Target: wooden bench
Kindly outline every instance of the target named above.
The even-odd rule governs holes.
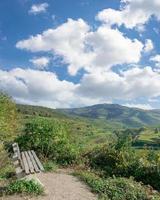
[[[21,178],[25,176],[23,175],[30,175],[28,174],[38,173],[42,171],[44,171],[43,165],[41,163],[35,152],[32,150],[25,151],[21,152],[20,151],[18,144],[19,143],[15,143],[13,144],[12,145],[14,154],[13,156],[13,160],[16,170],[16,172],[17,178]]]

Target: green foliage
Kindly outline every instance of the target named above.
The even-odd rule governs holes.
[[[126,145],[128,140],[124,140],[118,139],[118,140],[115,144],[111,144],[107,145],[97,148],[89,154],[88,155],[89,160],[90,162],[90,166],[96,170],[97,169],[101,171],[103,171],[104,176],[110,176],[114,175],[124,177],[128,177],[133,176],[137,181],[141,181],[146,184],[150,184],[153,187],[158,190],[160,190],[160,155],[156,154],[157,155],[153,155],[153,152],[149,152],[147,157],[142,157],[133,150],[130,145],[130,143],[128,147]]]
[[[54,161],[60,164],[66,165],[67,164],[71,164],[75,162],[78,156],[78,151],[74,144],[72,144],[67,131],[67,127],[62,123],[57,120],[49,119],[38,118],[31,121],[31,122],[27,123],[25,127],[24,134],[20,136],[17,140],[17,141],[20,146],[21,150],[34,149],[40,157],[49,159]]]
[[[15,104],[10,97],[2,93],[0,93],[0,178],[5,177],[5,175],[8,171],[8,170],[12,168],[11,166],[11,162],[9,158],[8,154],[5,147],[5,144],[11,141],[15,138],[17,134],[18,122],[18,118]]]
[[[26,116],[32,116],[36,117],[37,116],[50,118],[52,117],[64,119],[63,118],[65,119],[68,116],[65,116],[65,115],[61,113],[56,111],[55,109],[47,108],[39,106],[25,105],[17,104],[17,108],[18,112]]]
[[[18,127],[18,119],[16,107],[15,103],[11,100],[11,98],[6,95],[2,93],[0,93],[0,140],[6,142],[10,141],[16,136],[16,132]]]
[[[18,181],[11,182],[6,188],[4,192],[4,193],[8,195],[17,194],[22,194],[35,195],[39,195],[43,194],[44,190],[42,186],[34,181],[35,180],[16,180]]]
[[[52,172],[57,170],[58,168],[58,166],[55,162],[51,161],[45,161],[43,164],[44,168],[46,172]]]
[[[87,172],[79,172],[74,175],[77,175],[79,177],[89,185],[95,193],[99,194],[99,198],[105,200],[150,200],[151,198],[153,199],[160,198],[160,197],[157,193],[157,197],[147,191],[147,188],[143,186],[143,185],[139,183],[134,181],[133,179],[121,178],[113,178],[103,179],[98,176],[95,175],[95,174]]]
[[[133,145],[140,148],[144,148],[144,146],[147,147],[151,147],[156,149],[160,148],[160,135],[159,131],[156,131],[160,129],[159,128],[147,128],[141,132],[134,142],[134,144]]]

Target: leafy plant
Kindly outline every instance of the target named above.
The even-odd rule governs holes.
[[[47,161],[43,163],[44,168],[46,172],[52,172],[57,170],[58,169],[58,165],[54,162],[52,161]]]
[[[98,194],[99,194],[99,198],[105,200],[150,200],[151,198],[154,199],[154,195],[148,192],[146,187],[145,187],[141,184],[136,182],[132,179],[122,178],[114,178],[116,177],[105,179],[101,178],[98,176],[90,172],[78,172],[74,175],[76,175],[82,179],[84,181],[91,187],[92,191]],[[157,197],[155,195],[155,199],[160,197],[158,194]]]
[[[15,103],[12,100],[12,99],[5,94],[4,93],[0,93],[0,141],[6,142],[11,141],[14,137],[15,139],[17,129],[18,127],[18,117]]]
[[[21,194],[25,193],[23,194],[35,195],[39,195],[43,194],[44,190],[42,186],[34,181],[35,180],[18,180],[16,181],[15,181],[9,184],[5,190],[5,194],[9,195],[16,194]]]
[[[21,150],[34,149],[36,152],[40,157],[49,159],[61,164],[65,165],[67,164],[71,164],[75,162],[78,156],[78,151],[76,147],[71,141],[69,138],[69,135],[67,131],[67,127],[62,123],[57,120],[40,118],[36,118],[26,124],[24,132],[24,134],[19,137],[18,137],[17,141],[19,144],[21,148]]]
[[[130,143],[127,147],[124,139],[125,145],[121,145],[124,143],[121,141],[119,146],[119,138],[118,141],[114,144],[109,144],[95,149],[95,150],[91,151],[88,155],[90,167],[91,167],[96,170],[99,170],[103,172],[103,176],[113,176],[113,175],[121,177],[128,177],[133,176],[137,181],[141,181],[145,184],[147,184],[151,185],[155,189],[160,190],[160,155],[155,155],[155,152],[153,156],[153,152],[149,152],[149,155],[145,157],[142,157],[136,153],[136,151],[131,148]]]
[[[8,153],[5,147],[5,144],[11,141],[15,138],[17,134],[17,130],[19,126],[18,119],[18,117],[15,103],[12,100],[12,99],[5,94],[0,92],[0,176],[1,178],[6,176],[8,169],[11,169],[11,162],[9,158]]]

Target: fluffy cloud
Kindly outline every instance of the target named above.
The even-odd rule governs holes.
[[[4,91],[13,96],[13,97],[17,102],[35,105],[41,105],[49,107],[76,107],[100,103],[111,102],[115,99],[120,100],[131,100],[136,99],[141,97],[149,99],[152,99],[160,96],[160,75],[149,67],[142,69],[136,67],[125,71],[121,72],[121,75],[111,71],[105,72],[98,71],[90,74],[85,74],[80,83],[79,84],[75,84],[71,82],[63,80],[59,80],[55,73],[51,72],[41,71],[37,70],[16,68],[12,70],[8,71],[0,70],[0,90]],[[146,110],[148,108],[143,106]]]
[[[69,106],[69,103],[72,98],[73,92],[75,86],[73,83],[65,81],[60,81],[54,73],[50,72],[41,71],[28,69],[25,70],[20,68],[16,68],[10,71],[6,71],[0,70],[0,90],[5,91],[9,94],[13,96],[14,98],[20,102],[30,102],[33,104],[43,105],[48,106],[54,107]]]
[[[121,72],[121,74],[118,74],[111,71],[105,72],[99,72],[95,73],[87,74],[83,77],[79,86],[76,90],[78,93],[84,96],[87,96],[91,98],[99,98],[103,100],[107,98],[109,99],[128,100],[135,99],[141,97],[146,98],[150,98],[160,96],[160,87],[159,89],[160,81],[160,74],[154,71],[150,67],[146,67],[142,69],[137,67],[134,67],[134,68]]]
[[[150,58],[151,61],[155,62],[155,66],[158,67],[160,67],[160,55],[159,54]]]
[[[128,103],[123,105],[129,107],[134,108],[138,108],[146,110],[150,110],[154,108],[149,104],[138,104]]]
[[[149,60],[156,62],[156,63],[160,63],[160,55],[158,55],[151,57],[151,59]]]
[[[81,19],[75,21],[71,19],[68,20],[68,21],[57,28],[55,29],[50,29],[45,31],[41,34],[35,35],[37,36],[32,36],[28,39],[27,40],[23,40],[17,43],[17,48],[25,49],[33,52],[44,51],[51,51],[56,55],[62,56],[63,62],[69,64],[69,70],[71,74],[73,74],[80,68],[88,64],[88,63],[90,59],[90,54],[86,52],[85,51],[85,46],[84,42],[86,35],[88,32],[90,27]]]
[[[153,50],[154,49],[154,45],[153,45],[152,41],[153,40],[147,39],[144,47],[144,51],[147,53]]]
[[[159,72],[154,70],[150,67],[141,68],[137,66],[118,73],[112,71],[113,67],[128,64],[135,66],[140,61],[142,52],[148,52],[152,51],[154,47],[151,40],[147,39],[144,44],[136,38],[134,39],[129,38],[117,28],[111,25],[116,24],[120,27],[123,23],[127,28],[144,28],[144,24],[148,21],[151,15],[155,15],[158,19],[158,12],[155,12],[155,8],[159,9],[159,5],[158,1],[154,0],[150,2],[144,3],[144,0],[123,0],[124,6],[119,10],[107,9],[99,13],[97,18],[104,22],[95,29],[93,29],[82,19],[75,20],[69,19],[63,24],[53,29],[49,29],[39,34],[17,42],[16,47],[20,49],[24,49],[33,53],[42,52],[48,52],[55,56],[60,58],[61,65],[66,64],[70,75],[76,75],[80,69],[84,69],[84,73],[79,83],[75,84],[68,81],[60,81],[54,72],[50,72],[35,70],[31,70],[15,69],[8,72],[1,70],[0,79],[0,89],[6,90],[20,102],[49,106],[50,107],[71,107],[95,104],[116,100],[131,100],[141,98],[152,99],[160,96],[160,77]],[[44,57],[31,59],[31,62],[40,69],[45,68],[50,62]],[[157,57],[151,58],[153,62],[160,63],[160,59],[157,54]],[[136,106],[147,109],[148,105],[135,104]],[[152,8],[148,6],[154,4]],[[142,3],[144,7],[142,9]],[[133,104],[127,104],[133,106]]]
[[[97,99],[92,99],[86,96],[79,96],[79,94],[76,94],[75,91],[78,85],[72,83],[64,80],[59,80],[55,73],[51,72],[42,71],[29,69],[16,68],[9,71],[0,70],[0,91],[5,91],[14,98],[17,102],[25,104],[37,105],[55,108],[70,107],[89,105],[99,103],[105,103],[96,98]]]
[[[93,55],[94,54],[91,65],[92,66],[97,70],[97,66],[98,68],[100,67],[104,69],[109,68],[114,65],[118,64],[131,63],[136,63],[140,60],[141,56],[141,52],[143,47],[142,43],[136,39],[132,40],[123,35],[118,29],[111,29],[110,27],[104,26],[100,26],[97,31],[89,33],[86,40],[87,44],[91,47],[92,51]]]
[[[47,4],[49,3],[43,3],[41,4],[36,4],[32,5],[29,11],[30,14],[32,14],[36,15],[40,13],[45,13],[46,12],[49,5]]]
[[[120,10],[108,9],[102,10],[102,11],[98,13],[97,18],[98,20],[102,21],[107,24],[112,25],[116,24],[117,26],[125,25],[126,28],[133,28],[137,26],[142,26],[142,25],[147,23],[149,19],[153,16],[157,17],[158,21],[160,18],[160,1],[158,0],[153,0],[149,1],[143,0],[121,0],[121,8]]]
[[[50,52],[61,57],[63,62],[68,65],[68,70],[71,75],[75,75],[79,69],[83,68],[87,71],[92,71],[98,68],[108,69],[117,64],[131,63],[135,63],[139,61],[141,57],[141,52],[143,48],[143,44],[136,39],[130,39],[125,36],[119,30],[111,28],[107,26],[100,26],[96,31],[91,31],[91,27],[82,19],[76,20],[69,19],[67,22],[61,25],[55,29],[49,29],[45,31],[41,34],[35,35],[37,36],[32,36],[28,39],[20,41],[16,44],[16,48],[25,49],[32,52],[36,52],[43,51]]]
[[[48,66],[50,62],[50,58],[48,57],[41,57],[37,58],[34,58],[29,61],[32,62],[35,67],[39,69],[43,69],[47,67]]]

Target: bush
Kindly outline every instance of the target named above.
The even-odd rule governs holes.
[[[75,174],[79,177],[89,185],[92,189],[92,191],[100,195],[99,196],[99,197],[106,200],[148,200],[154,197],[151,193],[149,194],[147,190],[144,186],[139,183],[138,183],[131,179],[123,178],[113,178],[103,179],[99,177],[92,173],[84,172],[79,172]],[[157,196],[157,198],[159,197],[160,199],[160,196]]]
[[[35,150],[38,155],[43,158],[48,158],[46,159],[52,160],[60,164],[66,165],[67,164],[71,164],[75,162],[78,156],[78,151],[74,144],[72,144],[67,131],[67,127],[63,124],[56,120],[50,119],[37,118],[26,124],[24,132],[24,134],[20,136],[17,140],[20,146],[21,150],[26,150],[31,149]]]
[[[6,95],[2,93],[0,93],[0,141],[3,142],[7,142],[13,140],[15,138],[18,126],[18,119],[16,107],[15,103],[13,102],[11,98]]]
[[[0,92],[0,175],[1,179],[3,176],[3,179],[11,168],[11,163],[9,158],[8,153],[5,147],[6,143],[10,142],[11,141],[15,138],[17,134],[17,130],[19,126],[18,123],[18,118],[17,114],[16,107],[15,103],[13,102],[11,98],[4,94]]]
[[[8,195],[17,194],[24,194],[35,195],[39,195],[43,194],[44,190],[42,186],[34,181],[34,180],[19,180],[15,181],[9,184],[6,188],[4,192],[4,193]]]
[[[58,165],[54,162],[50,161],[47,161],[43,163],[44,168],[46,172],[52,172],[57,170],[58,169]]]
[[[8,154],[5,149],[3,144],[0,144],[0,179],[4,179],[9,178],[12,176],[13,176],[14,173],[13,173],[15,169],[14,169],[11,161],[8,156]]]
[[[151,185],[155,189],[160,190],[160,157],[157,155],[153,155],[153,152],[149,152],[149,153],[148,157],[140,157],[132,148],[126,147],[124,149],[124,145],[120,145],[120,148],[117,148],[117,143],[113,144],[115,145],[106,145],[102,147],[98,148],[94,150],[88,155],[89,161],[90,166],[94,169],[96,170],[98,169],[103,172],[103,175],[108,176],[113,176],[113,175],[121,177],[129,177],[133,176],[137,181],[141,181],[145,184],[147,184]]]

